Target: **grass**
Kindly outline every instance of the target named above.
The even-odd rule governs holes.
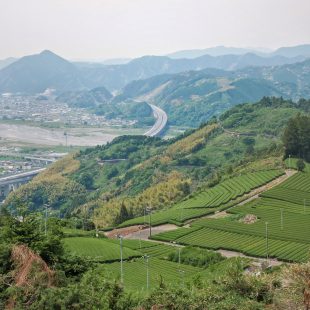
[[[88,231],[80,229],[69,228],[65,227],[63,230],[65,237],[84,237],[88,236],[90,237],[94,237],[96,233],[94,230],[90,231]]]
[[[85,237],[74,237],[70,238],[64,238],[65,247],[74,254],[80,256],[87,258],[93,261],[101,262],[110,261],[116,261],[120,259],[120,246],[104,239],[100,239]],[[123,259],[128,259],[133,257],[137,257],[141,256],[141,253],[126,247],[123,247]]]
[[[156,258],[151,257],[148,262],[149,274],[149,290],[159,285],[162,281],[182,285],[182,282],[187,280],[200,273],[203,269],[187,265],[180,265],[176,263]],[[133,290],[140,290],[147,291],[147,263],[145,259],[141,258],[128,261],[123,263],[124,277],[124,284],[125,288]],[[110,276],[120,279],[120,263],[118,262],[108,264],[104,264],[104,267]]]

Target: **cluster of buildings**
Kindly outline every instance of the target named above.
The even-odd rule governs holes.
[[[68,153],[57,153],[49,151],[42,151],[32,152],[31,154],[23,153],[23,150],[17,147],[4,146],[0,146],[0,178],[21,173],[38,169],[43,168],[57,160],[62,157]]]
[[[39,95],[28,95],[5,93],[0,95],[0,120],[10,120],[30,122],[43,123],[46,125],[56,123],[77,126],[94,126],[98,127],[107,126],[122,126],[131,125],[130,121],[119,119],[108,120],[103,116],[90,113],[85,109],[81,108],[74,108],[70,107],[65,103],[55,101],[52,96],[47,96],[43,94]]]

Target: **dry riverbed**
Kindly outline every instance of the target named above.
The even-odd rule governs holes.
[[[51,129],[26,125],[6,124],[0,124],[0,142],[6,143],[9,142],[17,142],[38,145],[55,146],[67,144],[64,133],[65,131],[67,134],[67,141],[68,145],[77,146],[94,146],[104,144],[112,140],[116,137],[123,134],[131,134],[136,130],[131,129],[117,128],[67,128]]]

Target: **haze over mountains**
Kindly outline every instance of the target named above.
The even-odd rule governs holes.
[[[184,50],[173,53],[168,54],[167,56],[174,59],[183,58],[194,58],[199,57],[205,55],[215,56],[232,55],[240,55],[248,53],[253,53],[262,56],[268,57],[278,55],[276,56],[292,57],[296,57],[301,56],[310,57],[310,44],[301,45],[289,47],[283,47],[279,48],[274,51],[264,48],[238,48],[232,47],[218,46],[210,48],[202,49]]]
[[[43,91],[47,88],[55,88],[58,92],[86,89],[105,86],[109,91],[118,91],[132,81],[137,80],[144,79],[161,74],[172,73],[178,73],[191,70],[201,70],[207,68],[213,68],[225,70],[236,70],[251,66],[274,66],[294,63],[305,60],[310,54],[310,45],[300,46],[280,49],[267,56],[260,56],[243,49],[221,47],[204,50],[205,51],[218,56],[205,55],[195,58],[172,59],[166,56],[146,56],[135,59],[128,63],[115,65],[107,65],[90,63],[72,63],[49,51],[44,51],[37,55],[26,56],[14,62],[0,70],[0,92],[23,92],[30,93]],[[225,51],[230,54],[223,54]]]
[[[111,104],[118,104],[126,100],[130,102],[137,100],[144,101],[161,106],[168,114],[170,124],[196,126],[236,104],[257,101],[264,96],[281,96],[295,100],[310,97],[310,60],[306,58],[310,55],[310,44],[293,47],[284,47],[263,56],[245,49],[220,47],[198,51],[182,51],[174,54],[174,59],[166,56],[146,56],[134,59],[127,63],[114,65],[107,65],[83,62],[72,63],[50,51],[44,51],[39,54],[24,57],[8,65],[0,71],[0,94],[6,92],[31,94],[44,92],[48,88],[55,90],[59,100],[74,106],[89,108],[108,103],[111,111]],[[207,52],[216,56],[205,55],[194,58],[190,56],[202,52]],[[177,58],[181,55],[189,58]],[[112,93],[117,94],[113,98]],[[231,54],[222,54],[226,52]]]

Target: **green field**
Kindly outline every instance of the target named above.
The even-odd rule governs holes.
[[[120,246],[114,243],[110,242],[105,239],[100,239],[84,237],[74,237],[70,238],[64,238],[65,247],[69,250],[74,254],[88,258],[91,260],[99,262],[110,261],[115,261],[120,259]],[[130,248],[124,247],[123,250],[123,258],[128,259],[134,257],[138,257],[142,254]]]
[[[186,254],[181,264],[168,260],[169,254],[178,258],[179,252],[179,248],[182,254],[183,249],[175,246],[148,241],[131,240],[123,239],[123,283],[125,288],[137,292],[147,292],[147,276],[149,279],[149,290],[159,286],[160,282],[169,283],[172,285],[181,286],[186,285],[187,282],[197,277],[204,281],[212,281],[219,278],[223,274],[227,272],[237,258],[225,259],[222,256],[212,263],[205,263],[203,267],[195,267],[190,264],[192,260],[188,261],[188,257],[192,257],[191,252],[196,253],[203,253],[202,251],[194,248],[186,248]],[[108,278],[120,280],[121,276],[120,249],[119,240],[115,239],[102,239],[79,237],[65,238],[66,248],[75,254],[99,263],[98,268],[98,273],[102,268]],[[245,267],[248,260],[243,260]],[[193,231],[196,229],[186,229]],[[205,253],[207,256],[211,254]]]
[[[269,170],[267,171],[260,171],[246,174],[228,179],[209,189],[192,196],[169,209],[152,214],[152,225],[160,225],[166,223],[173,223],[180,225],[188,220],[201,217],[210,214],[227,207],[226,204],[241,197],[252,190],[269,182],[283,174],[283,170]],[[123,222],[119,227],[124,227],[132,225],[140,225],[146,223],[144,222],[149,219],[142,216]]]
[[[293,203],[303,205],[304,203],[310,207],[310,173],[298,173],[291,177],[284,183],[262,194],[263,197],[266,197]]]
[[[252,256],[273,257],[288,261],[292,261],[303,262],[309,260],[310,245],[310,174],[306,173],[297,173],[281,184],[263,193],[260,198],[254,200],[244,205],[237,206],[230,209],[227,217],[219,218],[207,218],[198,220],[192,223],[192,228],[187,230],[182,228],[175,231],[171,231],[154,236],[154,239],[170,241],[175,241],[182,244],[191,245],[214,249],[225,249],[239,251]],[[257,218],[251,223],[245,223],[244,219],[246,215],[252,215]],[[266,225],[268,230],[266,234]]]
[[[165,282],[176,284],[180,284],[184,281],[193,277],[203,270],[203,269],[195,267],[189,265],[179,264],[154,257],[150,257],[148,261],[149,267],[149,288],[156,286],[158,286],[162,279]],[[137,290],[146,289],[147,269],[147,263],[145,258],[141,258],[125,262],[124,262],[123,266],[124,272],[124,286],[128,288]],[[116,278],[120,278],[120,263],[118,262],[108,264],[104,264],[104,267],[112,277]]]
[[[149,287],[155,287],[162,281],[174,284],[180,284],[201,272],[203,269],[188,265],[175,263],[167,260],[169,254],[178,253],[178,247],[147,241],[131,240],[123,239],[123,256],[124,284],[128,289],[139,290],[146,290],[146,283],[147,263],[144,257],[148,255],[149,279]],[[116,239],[101,239],[82,237],[73,237],[71,238],[65,238],[65,246],[71,253],[102,264],[100,268],[104,268],[107,272],[109,276],[115,279],[119,279],[121,267],[120,260],[120,242]]]

